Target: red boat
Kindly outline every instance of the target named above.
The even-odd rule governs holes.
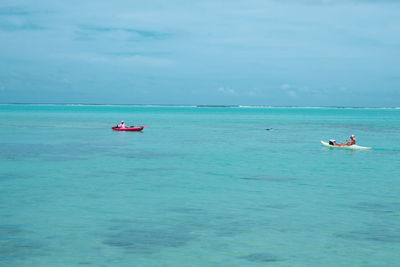
[[[148,126],[140,126],[138,127],[128,127],[122,128],[116,127],[112,127],[113,130],[118,131],[142,131],[143,129],[144,128]]]

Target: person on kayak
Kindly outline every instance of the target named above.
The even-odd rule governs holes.
[[[330,145],[335,146],[340,146],[338,147],[345,146],[351,146],[356,144],[356,142],[355,135],[351,135],[350,137],[351,141],[350,141],[346,139],[345,138],[346,142],[346,143],[341,142],[339,143],[336,142],[336,140],[330,140],[329,143]]]
[[[343,145],[342,141],[340,144],[336,142],[338,141],[332,139],[330,140],[329,141],[329,145],[336,146],[340,146],[338,147],[345,145],[344,143]]]
[[[351,135],[350,137],[351,141],[349,141],[346,139],[345,139],[347,143],[346,145],[349,146],[357,144],[356,143],[355,135]]]
[[[337,146],[340,147],[344,146],[348,146],[349,140],[348,142],[346,138],[347,144],[342,143],[344,142],[337,143],[337,141],[332,139],[330,141],[329,139],[329,144],[333,146]]]
[[[116,127],[121,128],[126,128],[124,121],[121,121],[121,124],[120,124]]]

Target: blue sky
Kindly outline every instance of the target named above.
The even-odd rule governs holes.
[[[255,105],[344,106],[400,106],[400,1],[390,0],[336,0],[192,1],[86,1],[14,1],[2,0],[0,4],[0,103],[99,103],[128,104],[232,104]]]

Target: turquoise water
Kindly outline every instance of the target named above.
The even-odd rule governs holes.
[[[400,110],[366,109],[203,108],[181,107],[56,106],[2,105],[0,111],[0,266],[291,266],[398,266],[400,245]],[[356,135],[358,144],[373,147],[371,151],[355,151],[322,147],[319,140],[342,140],[352,134]],[[148,125],[143,132],[114,132],[109,128],[123,119],[129,125]]]

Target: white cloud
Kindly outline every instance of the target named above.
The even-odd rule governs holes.
[[[120,66],[122,64],[133,67],[159,67],[161,68],[174,66],[175,62],[167,58],[151,56],[137,55],[112,55],[106,54],[84,53],[79,54],[61,54],[57,55],[57,58],[67,59],[95,63],[104,63],[112,65],[112,64]]]
[[[291,90],[287,92],[289,96],[293,97],[297,97],[297,92],[293,90]]]
[[[290,97],[296,97],[300,95],[307,94],[312,94],[315,92],[310,87],[306,85],[301,86],[295,85],[291,85],[286,83],[281,85],[281,89],[285,91]]]
[[[261,95],[261,92],[259,88],[254,88],[248,92],[247,93],[248,96],[252,97],[256,97]]]
[[[218,88],[218,91],[225,94],[236,95],[237,95],[237,92],[234,90],[230,88],[223,87],[219,87],[221,88]]]
[[[310,92],[310,88],[307,86],[303,86],[299,88],[299,90],[306,93]]]

